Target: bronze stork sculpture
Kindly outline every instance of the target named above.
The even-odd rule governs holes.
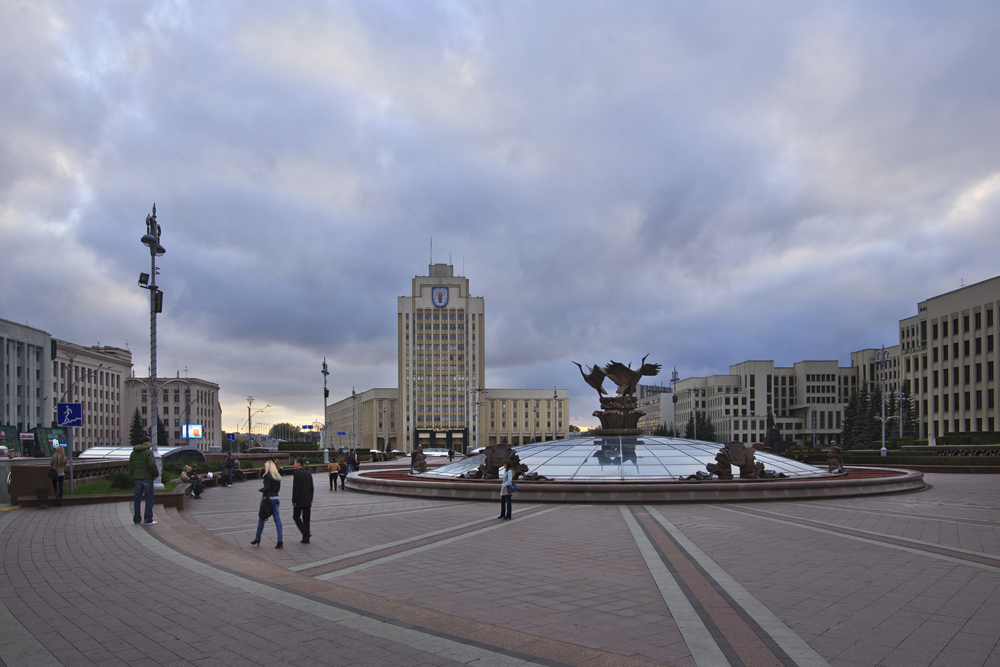
[[[642,414],[637,408],[636,389],[642,377],[657,375],[661,368],[660,364],[646,363],[647,354],[637,369],[631,369],[631,362],[627,365],[612,360],[602,368],[595,364],[588,373],[578,362],[571,362],[579,367],[584,380],[598,391],[601,409],[592,413],[601,420],[601,428],[595,430],[595,435],[608,436],[626,436],[639,435],[643,432],[638,427],[638,422]],[[604,377],[609,377],[618,385],[617,396],[607,396],[603,386]]]
[[[579,367],[581,374],[586,382],[592,387],[597,390],[601,397],[607,393],[603,386],[603,382],[605,378],[605,372],[596,363],[589,372],[585,372],[582,365],[574,361],[573,363]]]
[[[603,369],[605,374],[613,380],[618,386],[617,395],[622,396],[634,396],[638,384],[643,376],[657,376],[661,368],[660,364],[645,363],[648,353],[643,359],[638,369],[631,369],[631,362],[627,366],[613,360]]]

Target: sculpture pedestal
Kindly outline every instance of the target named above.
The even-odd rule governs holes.
[[[642,435],[642,430],[638,428],[638,421],[644,413],[637,411],[637,399],[633,396],[602,396],[600,400],[602,409],[593,413],[601,421],[601,428],[594,431],[596,435],[605,436],[625,436]]]

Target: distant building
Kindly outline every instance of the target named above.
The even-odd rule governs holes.
[[[72,448],[74,452],[81,452],[92,447],[116,447],[128,445],[128,417],[124,415],[123,382],[132,373],[132,356],[129,350],[108,346],[86,346],[55,339],[55,357],[52,363],[52,406],[50,415],[51,423],[57,423],[56,405],[61,402],[80,403],[82,407],[83,425],[72,428]]]
[[[515,445],[569,438],[569,408],[568,389],[484,389],[481,394],[476,415],[477,430],[485,435],[478,446],[506,443]]]
[[[38,426],[49,426],[52,408],[50,388],[52,380],[52,339],[50,333],[35,328],[0,319],[0,424],[13,426],[23,434]]]
[[[157,443],[158,446],[176,447],[191,446],[207,452],[211,446],[222,446],[222,412],[219,400],[219,384],[196,378],[174,378],[157,377],[158,399],[158,409],[166,427],[168,443]],[[150,432],[153,423],[149,390],[149,378],[130,377],[126,381],[123,421],[126,440],[134,409],[138,408],[144,429]]]
[[[768,410],[772,411],[776,426],[781,430],[781,437],[802,444],[815,438],[816,444],[827,445],[836,440],[842,428],[844,411],[852,390],[857,387],[857,370],[840,366],[836,360],[828,361],[800,361],[789,367],[776,367],[773,361],[747,361],[730,366],[730,374],[684,379],[677,383],[677,422],[682,434],[695,409],[703,413],[712,421],[719,442],[738,441],[750,444],[764,442]]]
[[[374,388],[347,397],[327,407],[328,430],[327,439],[328,446],[335,449],[342,447],[347,448],[377,449],[381,451],[388,449],[399,449],[396,425],[399,391],[394,388]]]
[[[651,434],[659,428],[674,425],[676,420],[675,411],[674,396],[671,387],[648,385],[639,385],[637,395],[637,409],[643,413],[637,426],[647,434]]]
[[[902,377],[918,400],[921,435],[934,443],[938,437],[951,433],[992,432],[996,430],[1000,416],[997,401],[997,374],[998,321],[1000,317],[1000,276],[919,302],[916,315],[899,321]]]
[[[500,442],[521,443],[568,437],[568,389],[485,389],[485,306],[483,297],[471,297],[468,277],[455,276],[452,264],[430,264],[427,276],[413,277],[410,296],[397,297],[398,389],[369,389],[344,398],[327,407],[328,441],[332,447],[353,446],[382,449],[386,445],[407,452],[419,447],[454,448],[458,452]]]

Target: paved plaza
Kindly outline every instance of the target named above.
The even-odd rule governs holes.
[[[0,659],[10,667],[41,665],[588,665],[694,665],[1000,666],[1000,475],[929,475],[923,492],[851,499],[727,504],[625,505],[515,503],[513,521],[498,521],[499,503],[412,499],[328,490],[326,475],[317,473],[311,544],[303,544],[292,520],[290,478],[281,490],[285,549],[275,550],[275,525],[268,521],[260,547],[250,546],[256,525],[259,481],[209,489],[183,511],[157,508],[157,526],[133,526],[129,503],[0,512]]]

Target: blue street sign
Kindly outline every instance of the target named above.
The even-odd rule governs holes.
[[[82,403],[57,403],[57,424],[60,426],[82,426]]]
[[[235,441],[235,434],[231,433],[228,433],[227,436],[227,441]]]
[[[341,436],[346,435],[346,432],[338,432],[337,435]]]

